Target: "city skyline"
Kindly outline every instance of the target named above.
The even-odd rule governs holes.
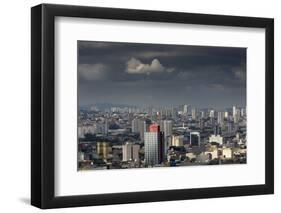
[[[247,164],[247,117],[246,94],[246,48],[198,46],[107,42],[83,41],[78,41],[78,114],[77,137],[78,144],[77,161],[78,171],[89,170],[125,169],[208,165]]]
[[[246,106],[236,105],[230,106],[228,106],[224,108],[206,107],[198,107],[191,104],[187,104],[171,105],[163,105],[159,106],[147,105],[138,106],[134,105],[123,104],[109,103],[97,103],[93,104],[94,103],[90,104],[81,105],[80,108],[81,109],[88,109],[92,107],[98,107],[102,106],[101,108],[105,109],[109,109],[108,110],[113,107],[126,108],[134,108],[143,109],[152,108],[156,109],[165,108],[178,108],[182,106],[186,105],[192,109],[205,110],[212,109],[217,111],[221,111],[232,110],[232,107],[234,106],[242,108],[246,108]]]
[[[138,107],[151,106],[164,106],[179,105],[187,103],[199,108],[212,108],[221,109],[228,108],[234,105],[246,106],[246,48],[192,46],[182,45],[145,44],[129,43],[100,42],[88,41],[78,41],[78,96],[79,106],[88,105],[95,103],[107,103],[133,105]]]

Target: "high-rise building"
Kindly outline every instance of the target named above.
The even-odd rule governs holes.
[[[232,109],[232,116],[235,117],[236,113],[236,106],[233,106]]]
[[[183,105],[183,113],[184,115],[188,115],[188,111],[189,105]]]
[[[172,134],[172,121],[170,120],[164,120],[160,122],[160,129],[164,134],[165,137],[173,135]]]
[[[201,118],[205,118],[205,111],[201,111],[200,114],[201,114]]]
[[[215,116],[215,111],[214,110],[210,110],[209,115],[210,118],[214,118]]]
[[[233,119],[234,123],[238,123],[240,119],[240,113],[241,115],[240,110],[241,109],[239,109],[235,106],[233,106]]]
[[[132,132],[135,133],[139,133],[139,119],[135,118],[132,120]]]
[[[224,122],[224,117],[225,113],[223,112],[218,112],[218,115],[217,120],[218,124],[223,124]]]
[[[236,123],[238,123],[241,117],[241,109],[236,109],[236,115],[234,121]]]
[[[146,131],[147,127],[146,121],[143,121],[145,120],[135,118],[135,119],[132,120],[132,132],[135,133],[139,133],[140,135],[141,142],[142,141],[144,141],[144,132]]]
[[[190,145],[193,146],[200,146],[200,132],[197,132],[193,131],[195,132],[190,132]]]
[[[145,156],[145,160],[146,164],[153,166],[153,165],[160,164],[163,162],[164,158],[164,143],[163,132],[160,131],[160,126],[156,124],[153,124],[149,126],[149,132],[145,132],[144,135],[144,140]]]
[[[139,157],[140,145],[138,144],[133,144],[132,149],[132,159],[135,161],[139,161]]]
[[[227,130],[228,134],[229,134],[233,133],[234,129],[234,125],[232,121],[229,121],[227,124]]]
[[[246,116],[246,110],[247,109],[243,108],[241,110],[241,116],[244,117]]]
[[[193,120],[197,120],[198,118],[198,110],[195,108],[194,107],[191,111],[192,117]]]
[[[214,124],[213,130],[213,134],[216,135],[220,135],[222,131],[221,132],[221,128],[217,123],[215,126]]]
[[[132,144],[131,142],[127,142],[123,145],[122,146],[122,156],[123,154],[122,160],[125,161],[138,161],[139,159],[139,155],[140,145],[136,144]]]
[[[169,147],[169,140],[172,134],[172,121],[170,120],[162,120],[160,123],[160,132],[161,130],[164,134],[164,149],[165,153],[166,153]]]
[[[228,111],[226,111],[224,112],[224,116],[227,120],[229,115]]]
[[[170,145],[175,146],[183,146],[183,142],[184,136],[182,135],[172,135],[172,144]]]
[[[96,147],[97,153],[101,158],[106,159],[107,159],[107,157],[109,153],[109,143],[107,142],[97,142]]]
[[[107,121],[103,122],[105,123],[96,123],[93,125],[94,131],[95,133],[100,134],[107,134],[108,132],[109,126]]]
[[[203,131],[205,127],[205,123],[204,118],[200,118],[199,123],[200,130]]]
[[[176,107],[172,107],[172,118],[175,119],[177,118],[178,114],[178,109]]]

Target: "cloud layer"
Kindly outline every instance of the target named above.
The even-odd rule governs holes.
[[[150,64],[146,64],[135,58],[131,58],[126,64],[127,65],[126,70],[127,73],[132,74],[147,74],[149,75],[150,73],[169,72],[173,72],[174,70],[174,68],[167,68],[162,65],[158,59],[153,59]]]
[[[223,108],[228,107],[234,104],[237,105],[245,106],[246,102],[246,48],[217,47],[199,46],[126,43],[104,42],[78,41],[78,77],[79,104],[91,104],[99,102],[107,102],[134,105],[163,105],[167,106],[178,105],[185,103],[200,107],[216,107]]]

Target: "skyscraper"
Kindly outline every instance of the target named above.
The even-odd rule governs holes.
[[[154,166],[152,165],[160,164],[163,162],[164,158],[164,143],[163,132],[160,131],[160,126],[156,124],[153,124],[149,126],[149,132],[145,132],[144,135],[145,158],[145,162],[149,165]]]

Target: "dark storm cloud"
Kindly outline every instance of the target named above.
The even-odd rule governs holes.
[[[147,44],[125,43],[78,41],[78,62],[79,104],[91,104],[100,102],[121,103],[133,105],[176,105],[186,103],[199,107],[210,107],[223,108],[228,107],[234,104],[237,105],[245,106],[246,102],[246,48],[240,48],[215,47],[197,46],[175,45]]]

